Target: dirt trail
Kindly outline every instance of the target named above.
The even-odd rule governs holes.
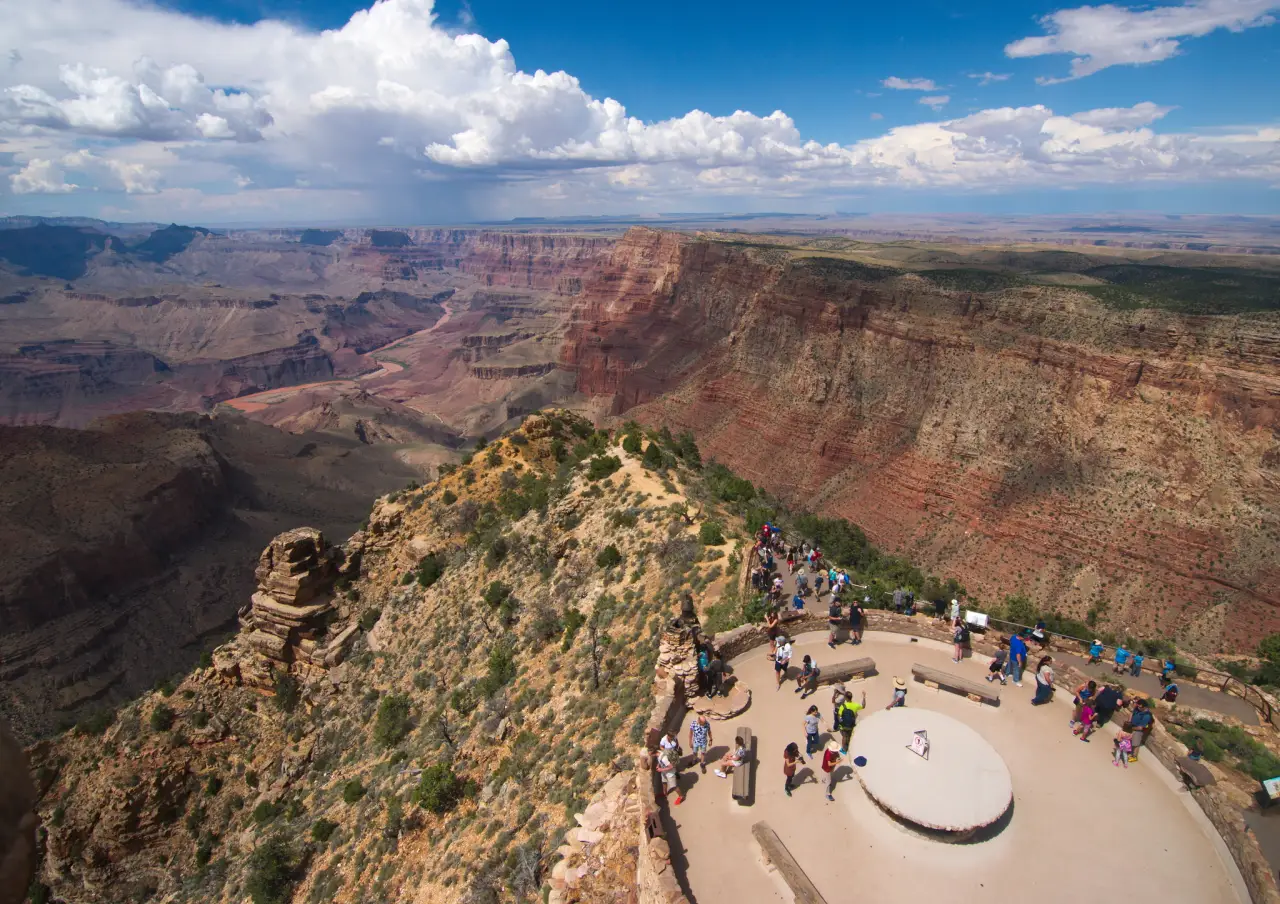
[[[302,391],[325,386],[339,386],[345,388],[355,388],[359,383],[402,372],[407,368],[399,362],[380,359],[376,356],[412,339],[435,331],[447,323],[452,317],[453,307],[443,302],[444,315],[431,327],[411,333],[373,350],[362,356],[376,362],[381,369],[352,378],[313,382],[272,389],[237,397],[222,403],[246,413],[259,412],[271,405],[283,402]]]

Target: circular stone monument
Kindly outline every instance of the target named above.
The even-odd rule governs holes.
[[[963,841],[1002,818],[1012,802],[1011,774],[997,750],[970,727],[942,713],[919,709],[897,708],[872,714],[859,723],[851,743],[850,757],[865,757],[865,765],[853,769],[867,794],[881,807],[910,826],[922,828],[949,841]],[[927,738],[927,750],[924,756],[912,749],[917,731]]]

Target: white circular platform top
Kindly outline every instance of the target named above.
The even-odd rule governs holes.
[[[904,707],[874,713],[858,724],[851,743],[850,758],[866,757],[866,766],[853,768],[868,795],[883,807],[907,821],[932,829],[961,832],[983,827],[1001,818],[1013,798],[1010,772],[996,749],[975,731],[952,717],[931,711]],[[927,760],[910,749],[915,731],[927,731],[929,748]]]

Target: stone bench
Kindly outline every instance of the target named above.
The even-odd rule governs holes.
[[[954,675],[935,668],[915,663],[912,667],[912,673],[915,679],[933,687],[944,688],[967,696],[975,701],[998,704],[1000,695],[991,685]]]
[[[874,659],[869,657],[865,657],[854,660],[820,667],[817,684],[830,684],[841,683],[857,678],[861,679],[875,673],[876,667]]]
[[[761,847],[766,863],[771,864],[777,869],[792,892],[796,904],[826,904],[826,901],[770,826],[764,821],[755,823],[752,827],[752,834]]]
[[[751,778],[756,760],[754,746],[753,731],[745,726],[741,726],[736,730],[735,737],[749,753],[745,762],[735,767],[732,774],[732,797],[742,805],[750,798]]]

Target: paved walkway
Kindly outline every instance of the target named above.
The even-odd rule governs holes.
[[[1256,708],[1240,697],[1197,686],[1188,681],[1179,681],[1179,704],[1231,716],[1247,724],[1256,725],[1260,723]],[[1107,660],[1089,666],[1087,657],[1069,649],[1054,646],[1047,652],[1054,656],[1069,656],[1071,665],[1099,678],[1119,680],[1128,687],[1141,690],[1149,696],[1158,698],[1162,690],[1158,677],[1145,671],[1139,677],[1113,675],[1111,661]],[[788,608],[795,591],[795,576],[786,574],[785,555],[778,562],[784,581],[784,599]],[[811,594],[807,599],[807,609],[824,615],[830,601],[830,594],[825,591],[819,600]],[[1038,649],[1033,643],[1029,660],[1034,661],[1038,655]],[[812,575],[806,567],[806,574],[810,574],[810,583],[812,587]],[[857,588],[852,588],[850,593],[858,593]]]
[[[958,695],[910,682],[908,708],[940,711],[972,727],[1000,753],[1011,774],[1015,803],[1008,824],[994,838],[977,844],[949,845],[909,832],[871,803],[846,765],[832,803],[826,801],[813,759],[797,775],[804,782],[789,799],[782,791],[781,750],[791,740],[804,747],[802,717],[810,702],[819,705],[825,741],[831,718],[831,689],[825,686],[803,703],[790,684],[776,690],[766,646],[758,648],[731,662],[736,675],[753,690],[752,706],[738,719],[713,723],[713,754],[725,753],[740,723],[756,732],[758,761],[751,806],[741,806],[731,799],[731,781],[691,768],[684,773],[685,803],[669,808],[676,834],[671,840],[676,862],[683,867],[695,904],[753,904],[788,900],[776,877],[762,869],[750,829],[754,821],[767,820],[829,902],[860,900],[883,902],[1032,900],[1040,904],[1072,904],[1082,898],[1115,894],[1134,904],[1193,900],[1199,904],[1240,904],[1249,900],[1224,844],[1192,800],[1150,754],[1125,770],[1111,765],[1111,726],[1083,744],[1068,729],[1069,702],[1061,692],[1048,706],[1030,707],[1031,687],[1004,687],[1000,707],[977,705]],[[823,632],[799,637],[794,662],[807,653],[821,666],[868,655],[877,661],[878,675],[850,686],[867,694],[869,709],[860,716],[860,727],[878,718],[891,695],[893,675],[909,676],[914,661],[982,680],[982,662],[951,663],[946,644],[894,634],[869,632],[863,645],[828,649]]]

